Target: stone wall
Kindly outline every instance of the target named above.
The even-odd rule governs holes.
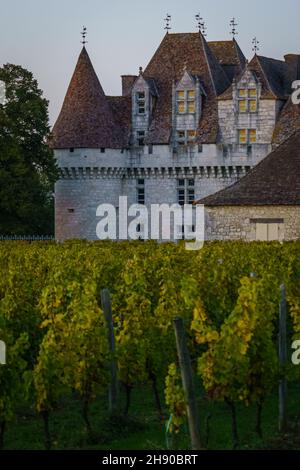
[[[205,234],[206,240],[237,240],[241,239],[251,241],[256,240],[256,222],[277,222],[279,227],[279,241],[286,241],[300,239],[300,206],[224,206],[222,207],[205,207]]]
[[[135,154],[131,151],[106,149],[104,154],[100,149],[74,149],[73,153],[68,150],[58,150],[54,152],[60,169],[60,178],[56,185],[55,192],[55,212],[56,238],[60,240],[75,238],[95,239],[97,222],[96,213],[97,207],[103,203],[113,204],[117,208],[119,196],[127,196],[129,205],[137,203],[137,179],[145,179],[145,204],[149,208],[151,204],[173,204],[178,202],[177,193],[177,179],[195,179],[195,200],[198,200],[230,185],[246,174],[252,165],[245,155],[235,159],[224,158],[217,145],[204,145],[200,153],[197,145],[190,148],[183,147],[174,156],[169,146],[154,146],[152,155],[147,154],[147,146],[141,148],[140,152]]]
[[[97,207],[101,204],[107,203],[117,207],[118,205],[119,197],[122,193],[122,189],[121,180],[105,180],[89,179],[85,180],[79,179],[61,179],[56,183],[55,192],[55,236],[57,240],[62,241],[68,239],[84,239],[93,240],[97,239],[96,234],[96,228],[98,220],[96,216]]]
[[[97,207],[101,204],[112,204],[116,209],[119,205],[119,196],[128,196],[128,206],[137,203],[137,181],[142,177],[145,181],[145,206],[150,210],[151,204],[170,204],[178,203],[177,192],[177,176],[165,177],[158,175],[146,176],[142,172],[139,176],[127,176],[122,178],[102,177],[98,178],[90,175],[76,179],[72,176],[61,179],[56,183],[55,194],[55,217],[56,239],[60,241],[73,238],[96,240],[96,227],[99,220],[96,216]],[[195,201],[224,188],[234,182],[234,178],[218,178],[216,175],[209,177],[195,175]]]
[[[106,203],[118,207],[119,196],[127,196],[129,205],[137,203],[137,182],[140,178],[145,180],[145,204],[149,208],[151,204],[173,204],[178,202],[177,192],[178,186],[177,179],[195,179],[195,200],[199,200],[230,185],[245,175],[255,162],[250,158],[240,153],[237,157],[224,156],[218,145],[203,145],[201,152],[197,145],[189,148],[183,146],[177,154],[173,154],[169,145],[153,146],[153,154],[148,154],[146,146],[141,148],[140,152],[136,154],[129,150],[116,150],[106,149],[104,154],[100,149],[74,149],[74,153],[67,150],[59,150],[55,152],[60,170],[60,178],[56,185],[55,194],[56,239],[61,240],[72,238],[96,239],[96,228],[98,220],[96,216],[97,207],[101,204]]]

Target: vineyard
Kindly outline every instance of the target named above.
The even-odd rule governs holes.
[[[285,433],[297,433],[300,414],[300,367],[292,364],[292,342],[300,339],[300,243],[208,243],[198,252],[185,251],[185,244],[163,244],[136,242],[69,242],[65,243],[8,241],[0,243],[0,340],[5,342],[7,350],[7,365],[0,365],[0,447],[4,449],[11,429],[16,429],[23,418],[41,423],[41,440],[45,449],[55,448],[55,419],[60,409],[66,417],[75,407],[82,419],[75,423],[63,418],[71,434],[74,426],[82,426],[80,446],[110,445],[107,429],[112,429],[114,439],[120,425],[134,433],[141,424],[129,418],[137,413],[134,398],[139,393],[139,406],[146,415],[149,401],[153,402],[157,413],[155,428],[161,430],[161,446],[172,448],[188,448],[186,401],[182,386],[173,323],[175,316],[183,319],[195,381],[196,396],[200,414],[200,431],[203,448],[210,448],[210,441],[218,431],[215,425],[220,409],[226,410],[221,418],[229,423],[230,430],[227,447],[239,448],[241,444],[239,421],[241,416],[247,417],[246,427],[256,433],[258,446],[265,446],[265,428],[274,440],[277,433],[264,416],[278,417],[278,385],[284,376],[291,395],[293,411],[288,417]],[[278,350],[280,287],[286,285],[288,359],[284,368],[279,364]],[[113,354],[109,338],[109,326],[103,311],[103,289],[110,290],[115,348]],[[113,409],[109,401],[113,363],[116,367],[118,390]],[[102,432],[106,435],[106,441],[101,440]],[[9,437],[10,447],[15,446]]]

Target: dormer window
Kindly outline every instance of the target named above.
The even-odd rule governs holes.
[[[251,145],[257,143],[257,134],[256,129],[240,129],[239,132],[239,144],[244,145],[246,144]]]
[[[145,107],[146,101],[145,96],[145,92],[139,92],[136,94],[137,100],[138,115],[139,114],[145,114],[145,113],[146,105]]]
[[[185,92],[183,91],[178,91],[177,94],[177,105],[178,113],[182,114],[185,113]]]
[[[195,142],[196,132],[195,130],[178,130],[177,133],[177,141],[178,145],[186,145],[191,144]]]
[[[252,112],[253,113],[257,111],[257,92],[256,88],[242,88],[238,90],[238,100],[239,112],[242,113]]]
[[[190,143],[194,142],[196,135],[196,131],[194,130],[188,130],[187,133],[187,139],[188,143]]]
[[[195,90],[189,90],[187,93],[187,99],[188,113],[192,113],[194,114],[196,110],[195,101],[196,96],[195,94]]]
[[[177,110],[179,114],[186,114],[184,113],[194,114],[196,111],[196,103],[195,105],[196,95],[195,90],[179,90],[181,91],[177,91]]]
[[[184,130],[180,130],[178,131],[177,132],[177,143],[180,145],[185,145],[185,132]]]
[[[255,144],[257,141],[257,134],[256,129],[250,129],[249,132],[249,144]]]

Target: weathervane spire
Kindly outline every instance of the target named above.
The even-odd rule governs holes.
[[[236,27],[238,26],[238,22],[237,24],[236,21],[235,17],[230,21],[231,31],[232,32],[230,32],[233,37],[233,40],[237,34],[238,36],[238,33]]]
[[[206,30],[207,32],[207,29],[205,23],[203,19],[200,15],[200,13],[199,13],[195,15],[195,18],[197,22],[197,26],[199,33],[200,31],[205,38],[207,35]]]
[[[164,20],[166,24],[165,28],[164,28],[167,32],[168,34],[169,30],[171,30],[171,24],[170,26],[171,20],[171,15],[169,14],[167,14],[166,18]]]
[[[87,29],[84,25],[83,28],[83,29],[81,33],[82,39],[81,43],[82,43],[84,47],[85,47],[85,46],[87,43],[86,39],[87,33]]]
[[[257,39],[257,37],[254,37],[252,41],[253,48],[252,49],[255,53],[256,55],[257,53],[258,52],[260,48],[259,47],[260,42]]]

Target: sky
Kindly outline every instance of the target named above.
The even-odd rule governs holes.
[[[195,16],[199,12],[204,19],[207,27],[207,40],[225,40],[231,38],[229,22],[232,17],[236,17],[238,34],[236,38],[248,60],[253,56],[252,39],[256,36],[260,42],[259,54],[280,59],[287,53],[300,53],[300,0],[224,0],[220,1],[212,0],[47,0],[0,0],[0,64],[11,63],[21,65],[33,73],[49,102],[50,121],[52,125],[58,115],[81,48],[81,31],[84,24],[88,28],[87,49],[105,92],[109,95],[121,95],[121,74],[137,74],[140,66],[145,68],[164,36],[164,19],[168,12],[172,17],[171,32],[197,32]]]

